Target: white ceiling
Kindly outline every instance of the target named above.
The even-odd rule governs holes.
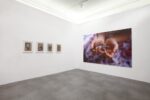
[[[58,17],[71,22],[80,24],[81,23],[85,22],[99,18],[101,18],[110,15],[118,13],[129,10],[144,6],[150,4],[150,0],[15,0],[40,10]]]

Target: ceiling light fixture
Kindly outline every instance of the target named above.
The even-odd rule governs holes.
[[[87,0],[83,0],[80,5],[81,5],[81,8],[84,8],[86,3],[89,1]]]

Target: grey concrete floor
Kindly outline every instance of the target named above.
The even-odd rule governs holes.
[[[142,82],[111,76],[97,73],[93,72],[85,71],[77,69],[73,70],[72,70],[57,74],[47,76],[28,80],[23,81],[9,84],[0,86],[0,100],[150,100],[150,84]]]

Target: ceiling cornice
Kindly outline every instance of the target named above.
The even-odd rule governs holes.
[[[52,7],[47,4],[47,5],[43,3],[42,2],[41,4],[42,0],[15,0],[17,1],[24,4],[29,6],[40,10],[47,13],[55,16],[70,22],[74,23],[79,24],[96,19],[108,16],[110,15],[119,13],[133,9],[145,6],[150,4],[150,0],[127,0],[123,2],[121,2],[121,0],[120,1],[120,4],[119,2],[117,6],[117,4],[112,6],[112,5],[108,3],[110,5],[106,5],[109,7],[103,7],[99,6],[102,8],[93,10],[88,10],[88,8],[84,8],[87,9],[83,12],[74,12],[74,10],[71,11],[70,9],[62,11],[62,9],[61,9],[56,6],[57,7]],[[91,0],[87,0],[89,1],[85,1],[86,3]],[[115,3],[116,0],[114,0]],[[105,0],[107,1],[109,0],[107,0]],[[111,1],[113,0],[110,0]],[[84,13],[85,12],[87,13]]]

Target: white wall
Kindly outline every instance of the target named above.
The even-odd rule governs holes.
[[[150,47],[149,43],[150,33],[150,6],[148,6],[143,8],[142,8],[126,12],[114,15],[93,21],[80,25],[80,28],[78,32],[78,36],[75,38],[78,38],[75,43],[78,49],[77,53],[79,57],[78,61],[79,63],[79,68],[81,69],[98,72],[116,76],[128,78],[142,81],[149,82],[150,84]],[[88,63],[83,62],[83,35],[85,34],[89,34],[93,33],[109,31],[121,29],[125,29],[123,28],[132,28],[132,39],[133,47],[132,45],[133,51],[132,50],[133,56],[133,67],[131,68],[126,68],[114,66],[104,65]]]
[[[71,50],[75,48],[74,47],[70,42],[70,41],[74,41],[74,38],[70,38],[70,37],[74,37],[74,34],[69,34],[72,33],[76,29],[75,25],[55,17],[42,12],[32,8],[24,5],[14,0],[0,0],[0,85],[9,83],[13,82],[41,76],[68,70],[73,69],[76,65],[75,54]],[[58,43],[62,44],[62,53],[36,53],[36,43],[38,42],[51,43],[56,44]],[[34,52],[32,53],[23,53],[23,42],[26,41],[31,41],[33,42]],[[46,45],[45,48],[46,50]]]

